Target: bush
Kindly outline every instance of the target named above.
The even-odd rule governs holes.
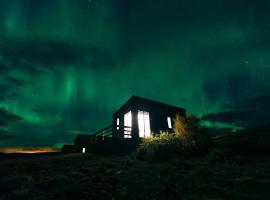
[[[137,150],[137,154],[138,158],[145,160],[165,160],[174,157],[178,154],[181,144],[179,140],[177,140],[174,134],[170,134],[167,132],[161,132],[159,135],[153,136],[143,139],[143,141]]]
[[[176,138],[180,140],[182,144],[182,153],[185,155],[190,155],[197,154],[201,152],[202,153],[206,152],[210,147],[210,139],[207,133],[207,129],[206,128],[199,125],[200,120],[194,116],[189,116],[185,118],[179,115],[175,115],[177,116],[174,119],[174,130]]]
[[[154,134],[147,138],[143,139],[142,143],[137,150],[137,156],[139,159],[150,160],[165,160],[181,156],[186,157],[198,155],[201,155],[209,150],[210,146],[210,140],[207,134],[207,130],[203,127],[198,126],[199,121],[196,117],[192,116],[186,118],[179,116],[181,115],[177,115],[174,119],[174,133],[162,132],[159,134]]]

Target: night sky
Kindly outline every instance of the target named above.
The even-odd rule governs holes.
[[[63,143],[71,143],[77,133],[91,133],[111,124],[111,116],[132,94],[186,108],[189,114],[194,114],[202,118],[206,126],[235,130],[239,128],[251,128],[269,123],[270,103],[270,0],[264,0],[161,0],[48,0],[44,1],[30,0],[0,0],[0,146],[44,147],[49,146],[58,147]]]

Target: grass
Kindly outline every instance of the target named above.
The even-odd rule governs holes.
[[[201,199],[270,199],[270,159],[266,145],[270,146],[270,136],[267,131],[260,131],[260,133],[249,133],[221,138],[214,140],[215,146],[213,151],[203,157],[199,157],[190,159],[176,158],[165,161],[146,161],[138,160],[133,156],[109,156],[89,154],[50,154],[41,156],[37,155],[13,156],[3,156],[0,161],[0,199],[8,200],[17,199],[23,200],[26,199],[40,200],[55,199],[59,200],[80,199],[86,200],[89,199],[127,199],[131,200],[140,199]],[[260,152],[263,148],[266,152]],[[264,141],[261,140],[263,134]]]

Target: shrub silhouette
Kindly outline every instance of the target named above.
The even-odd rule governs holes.
[[[176,156],[180,148],[181,143],[177,140],[176,139],[175,134],[171,134],[167,132],[161,132],[158,136],[158,134],[143,139],[143,141],[137,150],[137,155],[139,159],[148,160],[166,160]]]
[[[181,117],[178,113],[175,118],[173,120],[174,123],[173,128],[176,138],[177,137],[183,141],[181,142],[186,142],[190,139],[189,134],[188,122],[187,119],[182,116]]]
[[[195,116],[189,116],[185,118],[179,115],[175,115],[177,116],[174,119],[174,129],[175,135],[181,142],[183,147],[182,151],[188,151],[185,153],[192,153],[192,152],[196,153],[196,151],[205,151],[209,148],[210,144],[210,140],[206,128],[199,125],[200,120]]]
[[[138,158],[142,159],[151,160],[166,160],[175,157],[179,157],[181,156],[186,157],[191,156],[200,155],[208,151],[210,146],[210,140],[207,134],[206,128],[199,126],[199,120],[194,116],[189,116],[185,118],[177,114],[173,120],[174,124],[173,128],[174,132],[172,133],[166,132],[162,132],[159,134],[152,134],[152,136],[143,139],[143,142],[137,150],[137,154]]]

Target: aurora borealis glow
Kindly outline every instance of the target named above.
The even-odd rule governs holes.
[[[56,146],[61,143],[70,143],[76,134],[93,132],[111,123],[111,114],[133,94],[186,108],[188,112],[201,116],[210,124],[219,124],[219,127],[252,127],[269,122],[270,103],[270,36],[270,2],[266,0],[253,1],[249,0],[207,0],[203,1],[187,0],[147,0],[143,1],[111,0],[48,0],[44,1],[30,0],[1,0],[0,7],[0,146]]]

